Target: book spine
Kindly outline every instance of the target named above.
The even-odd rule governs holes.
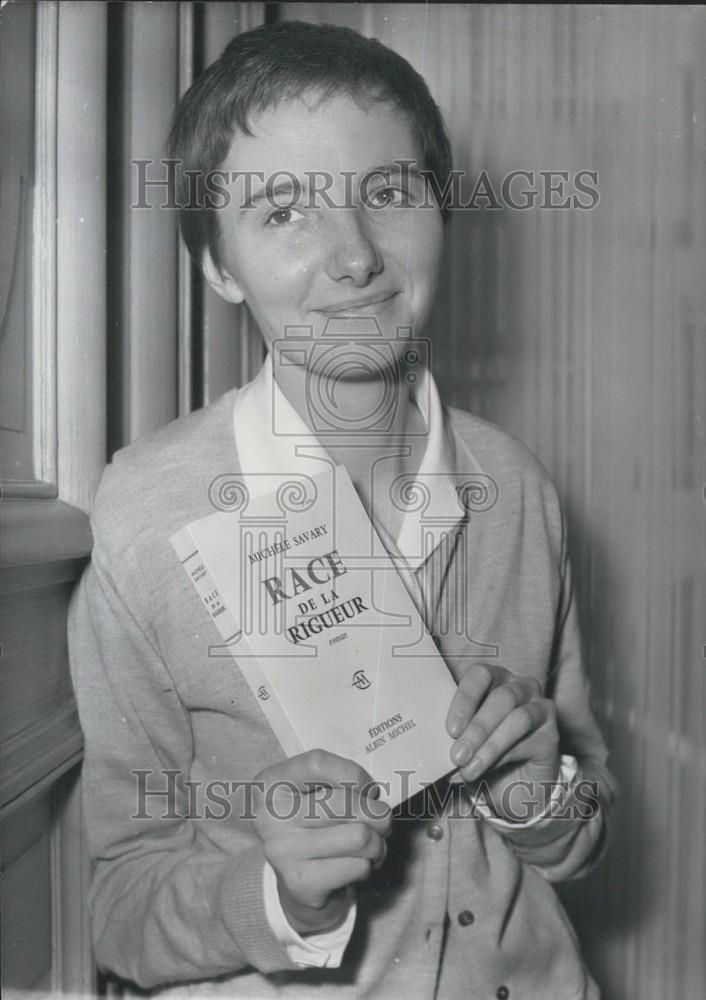
[[[238,667],[286,755],[292,756],[305,750],[281,702],[274,692],[257,660],[252,654],[233,615],[222,599],[214,579],[188,528],[184,528],[169,539],[187,575],[203,602],[211,618],[224,640],[224,645],[213,649],[227,652],[237,661]],[[214,655],[225,655],[221,652]]]

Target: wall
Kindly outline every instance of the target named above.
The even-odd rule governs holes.
[[[143,434],[153,431],[181,414],[208,403],[234,385],[246,382],[257,372],[263,357],[256,331],[251,327],[245,308],[225,303],[205,284],[178,238],[178,212],[169,208],[164,160],[171,119],[179,98],[205,66],[215,60],[231,37],[262,22],[265,13],[263,3],[136,2],[107,4],[107,104],[110,123],[107,148],[107,178],[108,444],[109,455]]]
[[[105,284],[106,6],[45,3],[5,4],[0,13],[0,131],[3,141],[0,165],[0,432],[0,748],[1,979],[3,996],[89,992],[94,980],[84,909],[88,869],[81,829],[77,772],[82,750],[82,736],[70,683],[65,628],[68,601],[90,553],[91,538],[87,512],[106,458]]]
[[[612,766],[622,786],[609,859],[588,880],[562,890],[606,1000],[693,1000],[704,995],[706,752],[706,673],[704,657],[704,454],[706,291],[703,254],[706,237],[705,133],[706,99],[706,13],[697,7],[503,6],[453,4],[282,4],[279,16],[349,24],[397,48],[424,74],[445,114],[454,140],[456,164],[474,178],[485,168],[495,187],[510,170],[598,170],[600,202],[593,210],[485,210],[458,212],[452,224],[439,304],[429,328],[442,396],[505,427],[526,442],[550,469],[569,513],[575,573],[597,716],[611,748]]]

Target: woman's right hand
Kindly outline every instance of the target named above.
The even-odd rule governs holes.
[[[254,800],[255,828],[262,842],[265,856],[277,875],[280,900],[287,919],[298,934],[320,932],[335,928],[344,918],[350,904],[348,886],[367,879],[374,868],[382,865],[386,852],[386,840],[391,828],[391,809],[376,798],[377,789],[367,772],[354,762],[323,750],[313,750],[286,759],[260,772],[256,777]]]

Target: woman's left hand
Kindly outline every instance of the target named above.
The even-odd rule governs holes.
[[[542,810],[547,787],[557,780],[559,768],[559,744],[556,705],[544,696],[540,683],[533,677],[516,675],[502,666],[485,663],[472,663],[465,672],[451,703],[446,722],[447,733],[454,739],[450,755],[465,781],[474,782],[481,778],[491,793],[494,810],[503,818],[516,821],[528,818],[525,802],[532,802]],[[519,783],[523,792],[522,803],[511,792]]]

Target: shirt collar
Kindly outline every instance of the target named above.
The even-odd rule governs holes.
[[[411,399],[418,407],[428,429],[427,445],[417,474],[399,477],[394,485],[396,499],[406,507],[398,535],[394,542],[398,552],[412,569],[420,567],[439,543],[466,515],[458,494],[457,448],[463,448],[465,472],[470,460],[474,473],[482,470],[457,436],[453,434],[444,413],[434,379],[428,368],[422,366],[416,382],[410,387]],[[282,392],[273,376],[271,356],[269,352],[259,374],[236,394],[233,413],[234,432],[241,473],[249,493],[254,497],[273,490],[272,476],[291,473],[312,476],[322,473],[322,460],[333,461],[324,446]],[[393,539],[383,530],[383,535],[388,543]]]

